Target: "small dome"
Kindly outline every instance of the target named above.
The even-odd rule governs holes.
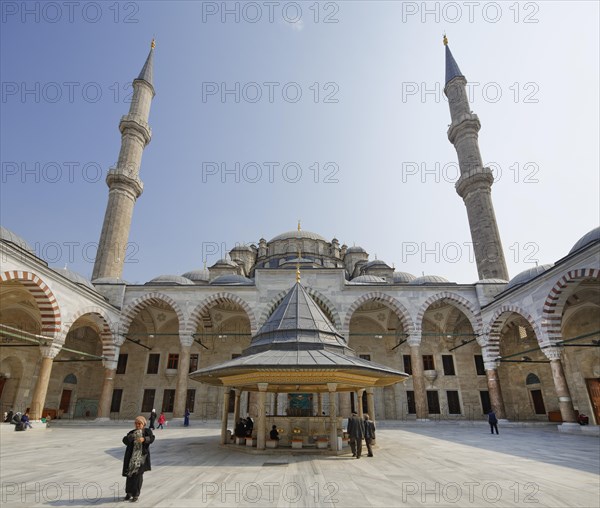
[[[0,225],[0,240],[4,240],[12,243],[34,255],[36,255],[34,251],[28,243],[21,237],[4,227]]]
[[[505,289],[507,290],[513,288],[520,286],[528,282],[532,279],[543,273],[554,266],[553,264],[543,264],[545,265],[536,266],[525,270],[521,272],[511,279]]]
[[[95,279],[91,282],[94,284],[117,284],[126,285],[130,284],[130,283],[122,279],[114,277],[103,277],[101,278]]]
[[[215,264],[211,266],[211,268],[220,267],[235,267],[237,270],[238,265],[234,262],[228,259],[223,258],[218,260]]]
[[[354,247],[349,247],[346,251],[347,255],[349,253],[366,253],[366,252],[362,247],[358,246],[352,246]]]
[[[53,268],[51,269],[60,274],[73,282],[77,284],[83,285],[95,291],[95,289],[91,282],[83,276],[77,273],[65,268]]]
[[[376,284],[387,283],[387,282],[384,278],[372,275],[361,275],[351,280],[352,283],[367,284]]]
[[[416,276],[412,274],[405,272],[394,272],[393,275],[393,282],[396,283],[409,283],[416,279]]]
[[[600,239],[600,227],[597,227],[586,234],[578,240],[569,252],[569,254],[573,253],[590,243],[596,241]]]
[[[211,285],[254,285],[254,281],[248,278],[241,275],[233,274],[225,274],[217,277],[210,282]]]
[[[293,230],[281,234],[271,239],[269,243],[276,241],[290,239],[303,239],[320,240],[326,242],[328,241],[325,238],[315,233],[309,231],[301,230],[302,231]]]
[[[231,252],[254,252],[252,248],[248,245],[242,244],[244,245],[236,245],[232,250],[231,248]]]
[[[145,284],[167,284],[174,285],[172,284],[179,285],[192,285],[193,283],[191,280],[179,275],[171,275],[167,274],[165,275],[161,275],[154,278]]]
[[[443,277],[435,275],[424,275],[426,276],[419,277],[412,280],[409,284],[412,285],[438,284],[441,283],[451,283]]]
[[[209,270],[205,269],[199,269],[193,270],[182,274],[182,277],[186,278],[194,282],[208,282],[210,278]]]

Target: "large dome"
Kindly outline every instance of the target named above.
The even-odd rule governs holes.
[[[590,243],[596,241],[600,239],[600,227],[597,227],[586,234],[577,241],[569,252],[569,254],[573,253]]]
[[[152,279],[145,284],[165,284],[174,285],[172,284],[179,285],[192,285],[193,283],[192,281],[184,277],[177,275],[171,275],[167,274],[165,275],[161,275]]]
[[[328,241],[325,238],[315,233],[308,231],[303,230],[297,231],[298,230],[293,230],[281,234],[271,239],[269,243],[276,241],[293,239],[297,240],[302,239],[320,240],[326,242]]]
[[[253,280],[238,274],[225,274],[217,277],[210,282],[211,285],[255,285]]]
[[[95,289],[91,282],[83,276],[77,273],[65,268],[51,268],[56,272],[62,275],[73,282],[87,287],[95,291]]]
[[[194,282],[209,282],[210,276],[208,269],[196,269],[198,270],[193,270],[185,273],[181,276]]]
[[[410,285],[420,285],[431,284],[450,283],[450,281],[441,276],[433,275],[427,275],[420,277],[416,278],[409,282]]]

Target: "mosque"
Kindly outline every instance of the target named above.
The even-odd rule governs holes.
[[[479,117],[470,110],[465,81],[445,39],[445,89],[452,117],[447,136],[456,149],[461,173],[455,189],[465,203],[480,280],[469,284],[455,283],[437,275],[417,276],[391,268],[383,259],[372,259],[363,247],[346,245],[299,227],[251,245],[240,244],[209,268],[194,268],[181,275],[162,274],[143,284],[131,284],[122,278],[133,208],[143,189],[140,172],[143,149],[150,141],[149,113],[155,92],[153,81],[154,42],[139,76],[133,81],[134,94],[129,111],[119,122],[122,141],[117,164],[107,173],[108,202],[91,281],[69,270],[49,267],[19,235],[1,228],[0,313],[0,403],[3,411],[29,409],[31,417],[128,419],[156,408],[170,418],[181,418],[188,407],[194,419],[212,419],[249,414],[266,420],[281,416],[298,418],[368,411],[375,420],[478,420],[493,408],[499,418],[515,421],[556,421],[562,428],[576,429],[579,415],[588,415],[590,426],[600,423],[600,227],[586,233],[562,258],[509,277],[491,198],[492,172],[483,165],[478,143]]]

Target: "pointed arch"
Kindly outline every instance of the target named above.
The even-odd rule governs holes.
[[[463,312],[469,321],[473,330],[476,335],[482,331],[482,321],[479,309],[474,306],[472,302],[469,301],[465,298],[455,293],[445,291],[433,295],[426,299],[419,311],[416,321],[419,327],[422,328],[423,317],[429,307],[436,302],[443,300]]]
[[[42,334],[53,336],[60,333],[61,323],[61,315],[58,303],[53,293],[43,280],[35,274],[27,271],[15,271],[4,272],[0,274],[0,282],[18,281],[31,293],[40,311]]]
[[[510,315],[514,313],[519,315],[526,320],[535,332],[538,343],[542,346],[543,337],[540,329],[534,318],[523,309],[515,305],[503,305],[494,312],[485,327],[483,335],[487,338],[486,350],[490,358],[497,359],[500,355],[500,334],[503,327]]]
[[[407,334],[413,334],[415,331],[415,325],[408,311],[400,301],[382,292],[374,291],[363,295],[353,302],[346,313],[344,320],[342,329],[343,333],[347,333],[349,329],[352,316],[357,309],[365,303],[371,301],[377,301],[382,303],[395,312]]]
[[[600,269],[594,268],[581,268],[564,272],[553,286],[545,300],[542,312],[542,328],[545,332],[547,340],[547,345],[554,344],[561,339],[562,315],[565,304],[572,291],[569,291],[582,281],[588,279],[600,280]]]
[[[179,330],[183,327],[185,320],[183,312],[177,302],[170,297],[162,293],[156,292],[150,292],[136,299],[127,306],[124,310],[121,317],[121,323],[122,329],[119,333],[127,333],[132,322],[139,312],[145,307],[151,304],[164,303],[168,304],[176,314],[179,322]]]
[[[304,286],[302,286],[324,312],[334,325],[337,330],[341,330],[341,325],[342,325],[339,313],[335,305],[324,295],[315,289]],[[259,319],[257,328],[259,329],[267,320],[284,298],[289,292],[289,290],[283,290],[274,297],[264,309]]]
[[[191,313],[185,328],[186,335],[191,335],[195,333],[199,323],[202,319],[202,314],[210,308],[221,303],[230,302],[237,304],[244,310],[250,322],[250,330],[252,335],[257,332],[256,321],[254,313],[248,303],[238,296],[227,292],[221,292],[210,296],[203,300]]]
[[[100,318],[100,328],[99,333],[102,345],[102,354],[105,358],[113,360],[116,356],[116,346],[115,336],[117,332],[117,328],[104,309],[96,306],[89,306],[74,312],[65,323],[69,328],[73,326],[78,319],[86,315],[92,314]],[[65,330],[65,338],[68,331],[70,330]]]

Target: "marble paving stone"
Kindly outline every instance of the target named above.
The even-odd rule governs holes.
[[[209,422],[192,428],[172,427],[156,433],[156,442],[151,446],[153,470],[144,475],[144,484],[138,507],[264,507],[283,508],[316,507],[470,507],[474,508],[517,507],[600,507],[600,439],[589,436],[565,435],[550,427],[501,427],[499,436],[490,435],[487,426],[383,422],[378,431],[378,443],[373,457],[351,458],[349,453],[339,456],[297,454],[255,455],[236,451],[235,445],[219,447],[220,426],[218,422]],[[124,479],[120,475],[124,448],[120,441],[132,425],[105,425],[90,423],[86,425],[55,426],[43,431],[16,433],[0,427],[0,507],[124,506]]]

